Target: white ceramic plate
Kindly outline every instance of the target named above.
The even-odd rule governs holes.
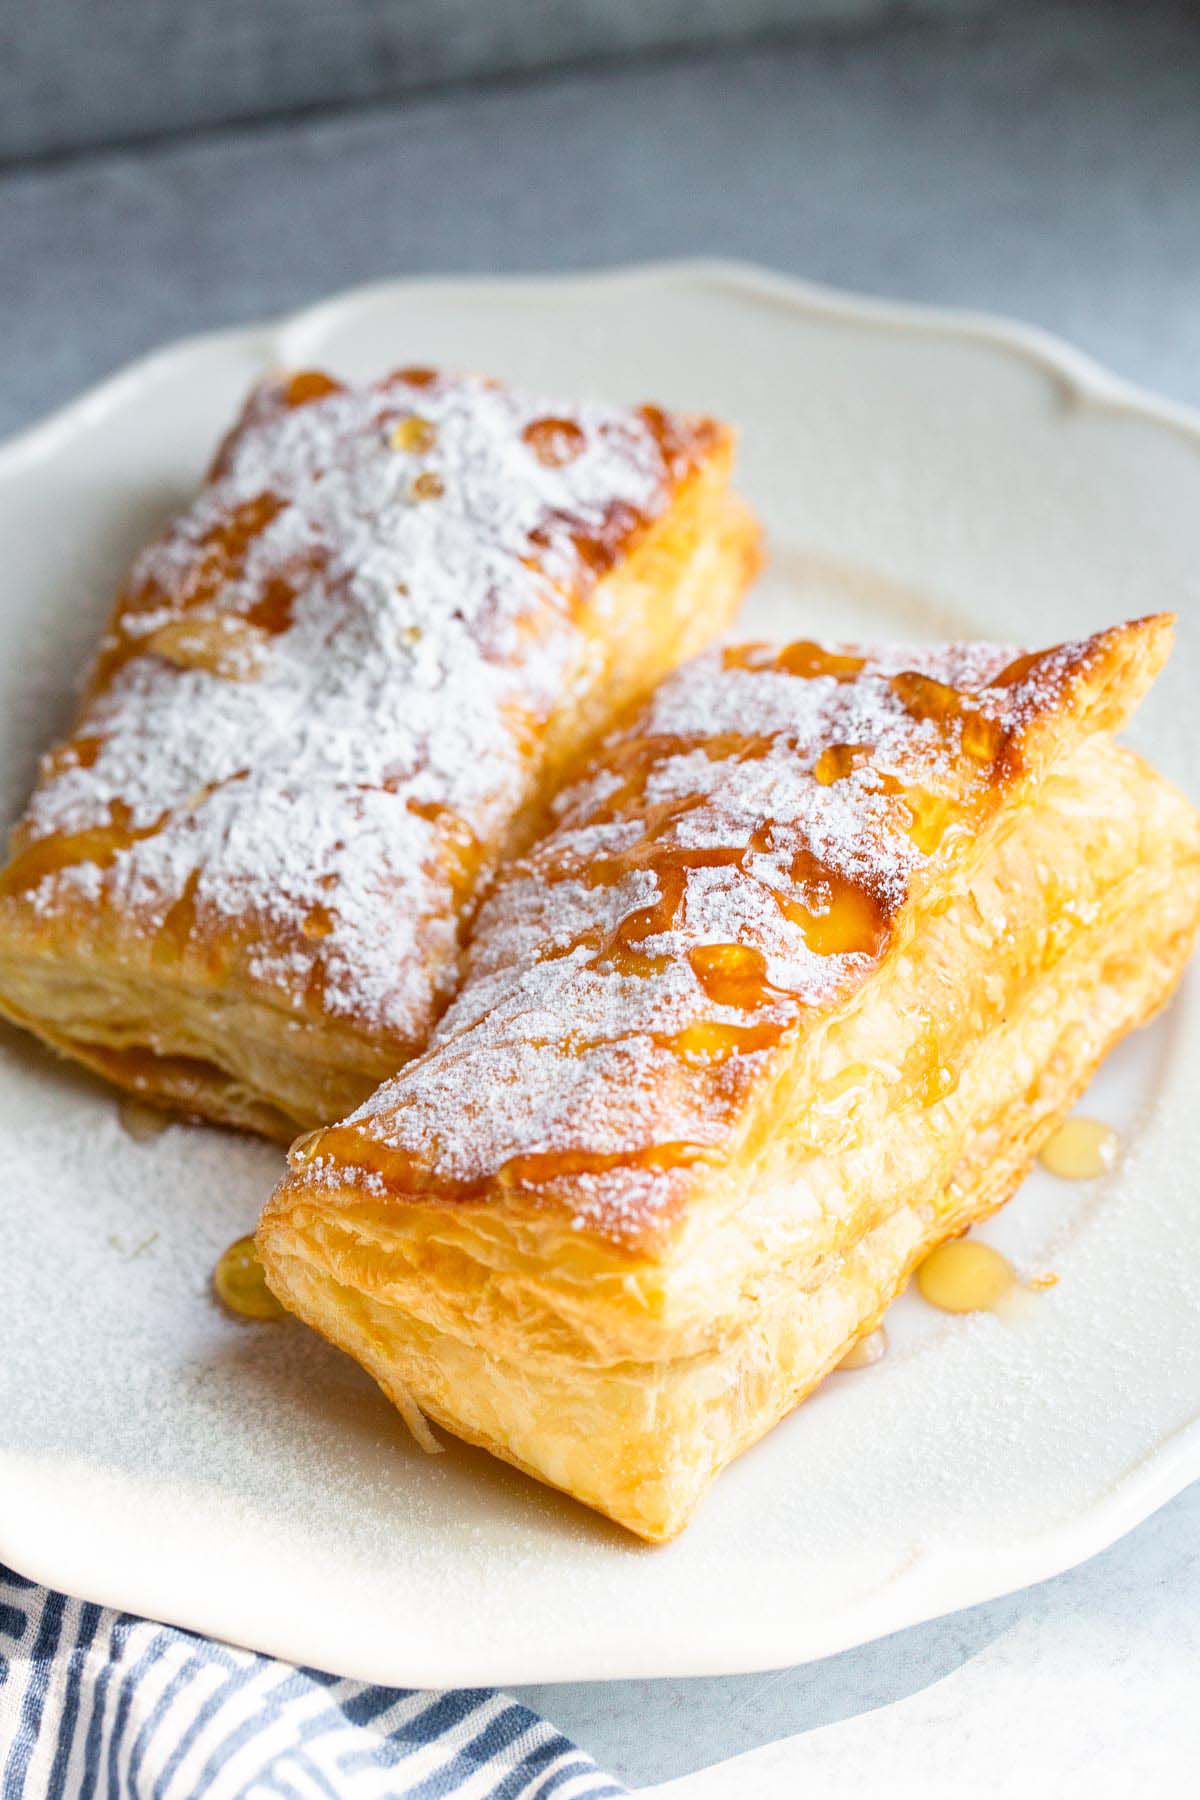
[[[250,1226],[280,1162],[276,1150],[215,1130],[177,1125],[147,1144],[122,1133],[111,1094],[11,1033],[0,1039],[0,1559],[72,1592],[346,1674],[409,1686],[736,1672],[809,1659],[1041,1578],[1093,1553],[1200,1473],[1199,1009],[1194,989],[1111,1062],[1088,1107],[1122,1127],[1126,1154],[1112,1178],[1076,1187],[1036,1175],[989,1232],[1029,1273],[1054,1269],[1060,1283],[1010,1318],[949,1319],[906,1297],[895,1310],[892,1354],[871,1371],[840,1375],[722,1478],[682,1542],[653,1551],[478,1452],[423,1456],[364,1375],[298,1326],[237,1326],[210,1304],[207,1276],[219,1249]],[[967,633],[1038,645],[1165,605],[1181,610],[1180,647],[1134,735],[1176,777],[1200,768],[1200,426],[1037,335],[981,321],[852,301],[734,267],[686,265],[581,279],[387,284],[329,302],[277,325],[204,339],[152,356],[0,454],[0,540],[4,547],[0,802],[15,812],[42,747],[67,719],[70,680],[86,659],[124,563],[152,526],[189,493],[245,386],[268,364],[318,362],[357,375],[424,360],[478,367],[548,390],[707,407],[743,426],[742,484],[768,521],[773,562],[743,621],[746,631],[911,637]]]

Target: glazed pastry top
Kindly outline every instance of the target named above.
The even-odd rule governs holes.
[[[668,680],[636,722],[607,741],[593,773],[559,798],[556,829],[503,877],[479,917],[467,981],[422,1058],[298,1155],[309,1181],[328,1157],[331,1182],[344,1181],[348,1164],[369,1187],[416,1199],[553,1198],[593,1233],[634,1243],[678,1208],[692,1172],[726,1154],[730,1122],[773,1051],[856,992],[904,930],[921,892],[935,897],[1008,793],[1080,736],[1120,721],[1168,651],[1170,621],[1156,618],[1032,656],[989,644],[873,650],[799,642],[783,648],[751,645],[706,655]]]
[[[348,387],[316,371],[276,377],[256,389],[197,500],[139,557],[120,598],[73,736],[47,759],[0,884],[0,897],[21,896],[46,917],[106,910],[137,926],[159,959],[200,953],[209,979],[229,965],[256,989],[399,1038],[424,1036],[434,970],[445,969],[457,925],[444,893],[470,891],[486,845],[527,794],[529,749],[579,656],[578,626],[604,573],[634,544],[721,435],[721,427],[645,409],[552,406],[485,380],[410,368],[369,387]]]

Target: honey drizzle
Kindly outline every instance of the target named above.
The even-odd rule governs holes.
[[[987,765],[993,762],[1002,748],[1006,733],[1000,722],[979,711],[976,696],[961,693],[956,688],[917,671],[901,671],[892,677],[892,687],[914,720],[933,722],[944,730],[957,723],[963,754],[976,764]]]
[[[287,382],[283,395],[284,403],[291,408],[302,406],[314,400],[324,398],[342,390],[342,384],[324,372],[315,370],[307,370],[294,373]]]
[[[541,953],[542,963],[586,952],[585,966],[639,979],[663,973],[676,953],[647,947],[655,940],[666,940],[684,924],[690,871],[729,868],[755,880],[754,858],[801,839],[800,827],[785,820],[761,818],[744,845],[695,848],[672,841],[682,820],[706,802],[698,794],[645,806],[645,791],[652,775],[671,759],[701,750],[713,763],[759,760],[777,749],[778,735],[728,731],[707,737],[659,734],[619,744],[609,764],[619,783],[588,815],[589,825],[620,820],[642,803],[641,831],[635,842],[613,856],[587,860],[552,843],[526,865],[551,885],[571,878],[592,889],[611,888],[636,871],[654,874],[658,896],[624,914],[610,930],[591,926]],[[769,1051],[778,1045],[804,1012],[804,994],[770,979],[766,954],[754,945],[733,942],[693,944],[684,954],[705,1000],[745,1015],[738,1023],[701,1017],[672,1033],[651,1033],[654,1042],[687,1066],[716,1067],[733,1057]],[[787,890],[759,881],[786,921],[800,928],[806,947],[818,956],[876,958],[889,933],[889,911],[866,882],[852,880],[797,841],[789,858]],[[405,1157],[401,1169],[389,1151],[382,1172],[419,1191],[456,1199],[481,1198],[493,1181],[507,1187],[537,1187],[556,1180],[634,1170],[663,1172],[712,1159],[712,1153],[693,1143],[652,1145],[611,1156],[582,1151],[518,1155],[481,1180],[463,1183],[436,1177],[416,1159]],[[966,807],[871,767],[872,745],[849,742],[826,746],[812,770],[819,786],[859,775],[875,793],[896,798],[899,823],[923,854],[932,854]],[[724,651],[723,667],[853,683],[867,664],[865,658],[802,641],[778,649],[758,644]],[[915,716],[935,718],[942,727],[963,715],[957,691],[916,674],[899,680],[898,696]],[[379,1165],[380,1147],[358,1141],[353,1156]],[[932,1078],[940,1095],[954,1084],[951,1072],[939,1069]],[[582,1054],[591,1046],[585,1039],[574,1048]]]
[[[90,680],[91,692],[104,686],[126,662],[139,655],[158,654],[182,667],[204,667],[225,675],[238,652],[251,675],[254,643],[280,635],[290,628],[297,588],[279,573],[267,578],[259,595],[237,612],[229,606],[228,595],[242,578],[251,547],[283,509],[284,501],[265,491],[233,508],[227,516],[209,526],[196,540],[194,561],[169,598],[153,576],[123,594],[113,634],[107,639]],[[156,615],[169,605],[171,620],[147,637],[139,624],[144,615]],[[318,552],[310,557],[310,573],[319,572],[325,560]],[[240,643],[235,636],[239,622],[245,628]],[[224,631],[231,632],[227,643],[221,639]]]
[[[152,962],[157,966],[171,966],[179,960],[192,933],[196,915],[196,897],[200,876],[198,868],[192,870],[179,897],[169,908],[155,938],[151,953]]]
[[[475,1179],[458,1179],[433,1171],[423,1159],[358,1134],[350,1124],[312,1131],[292,1144],[288,1157],[290,1168],[301,1170],[325,1159],[343,1159],[378,1174],[391,1184],[428,1198],[458,1203],[483,1199],[495,1184],[508,1189],[539,1188],[556,1181],[608,1175],[631,1166],[662,1173],[720,1160],[712,1146],[688,1141],[658,1143],[632,1154],[594,1152],[581,1149],[527,1153],[507,1159],[494,1171]]]
[[[683,817],[704,803],[700,795],[648,807],[639,839],[618,855],[586,863],[549,854],[533,860],[539,875],[547,880],[580,879],[591,888],[611,887],[636,870],[655,874],[658,898],[627,913],[602,939],[591,929],[550,950],[542,960],[559,959],[581,949],[591,949],[590,966],[637,977],[662,972],[670,956],[642,949],[647,940],[667,936],[683,924],[689,871],[729,867],[754,880],[753,858],[780,847],[796,828],[770,818],[760,820],[745,845],[692,848],[667,841]],[[785,1008],[785,1015],[750,1027],[698,1021],[662,1043],[688,1061],[722,1062],[729,1056],[767,1049],[777,1043],[802,1007],[799,993],[767,979],[764,954],[749,945],[721,944],[694,947],[688,959],[703,993],[711,1002],[749,1012]],[[878,956],[887,938],[886,909],[864,884],[849,879],[801,844],[791,854],[787,891],[763,880],[760,884],[787,922],[799,927],[807,947],[818,956]],[[641,798],[651,773],[664,762],[701,747],[711,760],[750,760],[767,755],[776,741],[770,737],[727,733],[701,744],[690,738],[658,737],[631,745],[621,786],[591,815],[596,823],[619,817]],[[805,646],[797,664],[815,665],[814,646]]]
[[[466,821],[444,805],[409,798],[406,803],[410,811],[434,825],[438,835],[438,841],[457,904],[461,904],[472,890],[483,859],[482,847],[476,835]]]
[[[169,597],[152,578],[122,596],[114,629],[95,665],[89,685],[91,693],[103,687],[124,663],[152,648],[184,667],[206,667],[219,674],[247,678],[254,671],[250,657],[224,657],[214,635],[209,653],[182,647],[179,622],[219,600],[212,624],[237,618],[269,639],[290,629],[296,596],[306,577],[320,574],[327,560],[320,550],[313,551],[294,582],[276,573],[266,579],[260,596],[234,614],[225,596],[243,576],[249,549],[286,504],[279,496],[265,491],[242,503],[197,539],[194,564]],[[570,532],[580,565],[567,600],[571,613],[577,616],[596,581],[606,575],[651,519],[651,513],[626,501],[613,501],[603,508],[596,523]],[[674,481],[686,475],[710,449],[717,429],[710,421],[675,417],[651,405],[632,412],[647,426],[663,459],[665,480]],[[540,464],[555,471],[576,460],[588,446],[588,436],[575,419],[544,414],[525,425],[520,438]],[[299,370],[275,391],[278,401],[290,411],[347,391],[345,384],[319,370]],[[419,456],[433,450],[438,436],[432,422],[412,411],[400,414],[388,440],[394,449]],[[450,379],[431,368],[407,367],[394,372],[382,385],[434,390]],[[408,488],[413,504],[440,498],[445,489],[439,472],[418,469]],[[138,615],[158,612],[168,604],[174,616],[157,646],[147,644],[137,628]],[[530,531],[530,543],[539,550],[554,550],[565,521],[552,513],[544,525]],[[225,473],[242,432],[253,422],[252,413],[229,434],[213,465],[213,479]]]
[[[585,446],[585,437],[579,426],[573,420],[545,415],[532,421],[522,431],[522,439],[533,451],[539,462],[550,468],[562,467],[580,454]]]
[[[0,897],[15,895],[36,887],[49,875],[79,864],[92,864],[102,870],[109,868],[119,854],[140,840],[151,837],[161,827],[161,819],[144,828],[135,829],[115,819],[113,825],[89,827],[77,833],[57,833],[38,839],[14,856],[0,876]],[[115,804],[112,809],[115,816],[119,807]]]
[[[557,831],[506,878],[522,893],[516,917],[553,917],[557,909],[535,902],[535,891],[569,881],[586,890],[612,889],[632,875],[653,875],[657,892],[610,921],[576,924],[582,909],[574,899],[562,904],[571,928],[538,954],[522,946],[491,1013],[457,1022],[453,1008],[424,1063],[384,1088],[357,1120],[293,1151],[299,1167],[324,1154],[376,1171],[403,1190],[452,1199],[484,1199],[498,1186],[534,1190],[559,1181],[575,1182],[575,1210],[621,1237],[645,1210],[668,1204],[670,1191],[633,1179],[721,1161],[726,1097],[740,1090],[727,1078],[703,1078],[730,1058],[771,1049],[832,987],[812,972],[793,989],[775,975],[763,947],[740,939],[741,924],[752,937],[764,893],[816,957],[873,959],[881,953],[917,862],[979,825],[1021,715],[1021,699],[993,717],[981,695],[995,686],[993,652],[933,655],[928,667],[967,672],[968,687],[803,640],[783,648],[757,643],[729,650],[673,680],[639,727],[607,746],[601,782],[585,781],[562,797]],[[566,1133],[572,1148],[546,1153],[541,1120],[562,1134],[563,1122],[516,1073],[526,1057],[532,1083],[554,1070],[541,1051],[573,1056],[618,1048],[646,1081],[672,1078],[631,1051],[639,1038],[700,1073],[700,1083],[675,1086],[673,1120],[702,1126],[699,1133],[609,1151],[590,1148],[587,1117]],[[573,971],[557,987],[531,980],[533,968],[575,957],[579,971],[654,981],[686,962],[701,1002],[738,1016],[714,1019],[699,1005],[686,1025],[655,1029],[656,989],[645,1006],[592,985],[575,990]],[[468,1149],[450,1131],[450,1088],[438,1052],[460,1041],[463,1083],[508,1066],[514,1082],[500,1142],[516,1152],[491,1160],[486,1133],[472,1123]],[[691,874],[722,868],[756,885],[743,906],[733,889],[729,942],[699,941],[687,914]],[[779,762],[778,792],[794,797],[795,813],[760,817],[747,828],[735,766],[763,758]],[[777,690],[762,704],[719,686],[720,672],[823,681],[820,699],[795,706]],[[990,1303],[1014,1282],[1010,1266],[985,1244],[942,1247],[943,1261],[989,1265],[969,1304]],[[477,937],[485,965],[506,940],[503,887]],[[934,1102],[952,1089],[956,1072],[940,1065],[935,1046],[924,1098]],[[639,1138],[638,1109],[616,1104],[605,1135]],[[597,856],[594,835],[609,825],[637,827],[634,840]],[[851,781],[853,793],[814,810],[802,785],[806,776],[818,791]],[[712,782],[695,785],[677,763],[700,754],[715,766]],[[933,1257],[916,1278],[932,1290],[938,1265]],[[726,802],[734,844],[719,838]],[[662,1000],[673,1006],[678,990],[663,983]],[[836,698],[865,677],[865,692]],[[827,739],[844,717],[846,738]],[[652,781],[671,797],[650,799]],[[777,791],[773,770],[761,791]],[[712,716],[715,729],[689,723]],[[572,1092],[590,1094],[586,1076]]]
[[[385,543],[391,494],[419,504],[420,522],[442,520],[470,580],[451,617],[471,627],[459,690],[471,701],[470,729],[442,733],[431,758],[425,713],[410,727],[395,699],[408,666],[402,654],[384,688],[395,763],[366,754],[371,790],[424,795],[410,810],[434,825],[435,835],[398,825],[380,833],[379,861],[387,861],[390,834],[406,845],[415,838],[413,891],[459,906],[472,896],[483,861],[481,848],[520,797],[529,757],[516,754],[515,738],[542,734],[554,654],[547,623],[584,610],[593,583],[669,505],[679,482],[699,469],[725,430],[708,421],[644,411],[534,406],[496,384],[410,367],[371,388],[355,390],[316,370],[274,376],[257,389],[213,461],[210,489],[141,556],[125,587],[89,687],[116,725],[102,737],[87,718],[84,733],[45,763],[45,781],[86,770],[111,749],[102,782],[72,782],[80,796],[66,829],[37,838],[5,871],[0,893],[16,894],[77,863],[107,867],[142,838],[163,832],[162,848],[121,876],[132,887],[151,860],[178,884],[157,889],[155,959],[167,963],[195,934],[195,883],[182,892],[194,848],[172,828],[197,808],[157,774],[155,748],[138,743],[136,693],[149,688],[160,699],[202,784],[209,746],[193,742],[185,701],[198,673],[249,684],[282,666],[269,640],[294,630],[303,656],[327,617],[331,660],[353,648],[347,683],[372,692],[377,678],[357,679],[362,658],[355,623],[374,616],[376,596],[341,559],[362,532]],[[419,956],[386,960],[388,888],[408,877],[393,870],[368,896],[343,875],[326,904],[311,891],[324,878],[299,862],[294,906],[290,892],[257,928],[268,951],[260,979],[296,982],[293,938],[309,966],[307,1002],[387,1008],[418,1036],[429,1023],[428,1001],[405,971]],[[440,554],[425,561],[427,538],[418,532],[408,580],[390,583],[405,598],[395,639],[408,646],[426,638],[430,666],[445,652],[438,615]],[[124,790],[160,789],[173,806],[144,831],[108,810],[104,788],[122,763]],[[206,909],[231,907],[227,868],[253,858],[253,834],[225,862],[201,829]],[[209,698],[197,698],[221,721],[256,716],[254,694]],[[251,814],[277,804],[275,770],[245,803]],[[333,731],[350,735],[352,710],[330,704]],[[104,692],[125,664],[137,660],[125,692]],[[269,693],[261,702],[264,719],[287,709]],[[487,755],[462,754],[490,730]],[[311,687],[322,699],[337,689],[314,675]],[[188,672],[174,702],[172,668]],[[356,509],[337,497],[343,475]],[[312,409],[309,419],[284,420],[299,407]],[[371,906],[379,911],[379,930],[368,932]],[[138,827],[151,811],[139,794]],[[464,505],[478,491],[482,515]],[[331,790],[321,808],[341,803]]]
[[[828,677],[840,682],[852,682],[864,671],[867,659],[863,656],[836,651],[810,640],[798,640],[780,648],[760,643],[731,647],[724,652],[724,668],[776,672],[804,678]]]

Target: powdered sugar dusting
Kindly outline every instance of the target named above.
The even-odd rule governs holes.
[[[1097,640],[1049,653],[1010,679],[1011,648],[976,645],[855,652],[851,675],[793,674],[771,648],[707,655],[667,681],[632,728],[608,740],[598,772],[559,797],[557,829],[501,880],[479,917],[467,980],[423,1057],[381,1088],[350,1120],[369,1161],[372,1142],[416,1165],[416,1188],[469,1198],[494,1180],[570,1207],[576,1223],[618,1240],[638,1238],[655,1217],[667,1216],[696,1164],[719,1157],[731,1109],[777,1043],[806,1017],[860,985],[884,951],[919,870],[961,846],[986,813],[1023,725],[1061,700],[1066,682],[1089,664]],[[347,1169],[328,1163],[329,1182],[344,1181]]]
[[[60,868],[39,868],[29,891],[38,910],[104,906],[130,936],[152,943],[169,923],[193,945],[220,940],[237,978],[294,1007],[305,1003],[402,1042],[422,1037],[451,976],[457,951],[457,905],[478,875],[479,846],[494,839],[528,795],[534,776],[521,741],[557,707],[579,652],[578,617],[603,570],[665,503],[708,427],[645,411],[549,405],[482,380],[412,372],[354,391],[312,374],[269,382],[254,395],[199,498],[136,562],[73,743],[52,756],[15,841],[19,850],[55,834],[77,839]],[[111,832],[103,847],[77,836]]]

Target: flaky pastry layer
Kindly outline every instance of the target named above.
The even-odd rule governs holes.
[[[413,1399],[440,1422],[655,1540],[678,1532],[721,1467],[786,1413],[876,1320],[928,1248],[1000,1205],[1109,1047],[1163,1003],[1185,963],[1200,911],[1200,834],[1192,808],[1110,735],[1165,648],[1157,621],[1059,659],[1057,686],[1007,692],[982,785],[952,757],[922,768],[921,793],[952,797],[971,829],[922,851],[889,915],[886,940],[812,998],[790,1011],[783,998],[787,968],[757,904],[769,868],[736,901],[742,943],[770,943],[770,995],[761,1003],[785,1028],[773,1043],[682,1065],[675,1091],[646,1095],[641,1142],[603,1175],[636,1197],[661,1173],[660,1206],[630,1224],[629,1206],[598,1208],[594,1169],[537,1192],[503,1136],[517,1110],[496,1090],[495,1173],[476,1191],[456,1195],[413,1157],[414,1128],[441,1060],[464,1076],[473,1033],[501,1030],[481,1002],[503,1012],[515,1099],[541,1052],[516,1050],[516,1019],[528,1045],[553,1035],[554,1019],[513,943],[529,897],[515,871],[482,916],[469,980],[426,1057],[351,1120],[302,1147],[259,1227],[263,1263],[284,1302],[358,1358],[393,1397]],[[656,1166],[653,1147],[711,1119],[714,1087],[727,1105],[714,1155],[672,1169]],[[687,911],[686,892],[673,933],[633,940],[646,958],[684,958],[705,941],[703,910]],[[851,703],[826,669],[798,680],[822,682],[823,741],[788,753],[813,768],[834,742]],[[873,767],[910,790],[932,733],[917,721],[918,745],[877,742]],[[860,833],[828,853],[865,862],[880,782],[861,776]],[[830,817],[819,777],[793,798],[811,846]],[[631,802],[641,830],[663,824],[662,780]],[[747,1023],[725,987],[719,1006],[698,1009],[705,1024]],[[577,1055],[591,1055],[585,990],[574,988]],[[680,849],[678,832],[653,840],[658,885]],[[607,1125],[600,1104],[576,1126],[576,1143]],[[710,739],[706,783],[719,794],[722,765]],[[802,710],[814,696],[774,693],[772,705]],[[962,711],[938,728],[957,754]],[[633,979],[652,985],[673,977],[657,962]],[[640,878],[622,916],[647,911]],[[802,960],[790,973],[793,993],[815,975]],[[983,658],[983,694],[1003,666]],[[738,828],[726,804],[725,844]],[[736,1058],[738,1081],[717,1085]]]
[[[457,981],[462,930],[493,868],[536,832],[548,797],[602,729],[726,623],[758,561],[758,525],[728,487],[733,438],[713,421],[622,409],[547,407],[490,383],[410,369],[370,389],[351,390],[315,373],[269,381],[253,398],[191,513],[174,522],[136,564],[103,645],[74,734],[49,756],[0,878],[0,1011],[141,1097],[286,1138],[350,1109],[420,1047]]]

